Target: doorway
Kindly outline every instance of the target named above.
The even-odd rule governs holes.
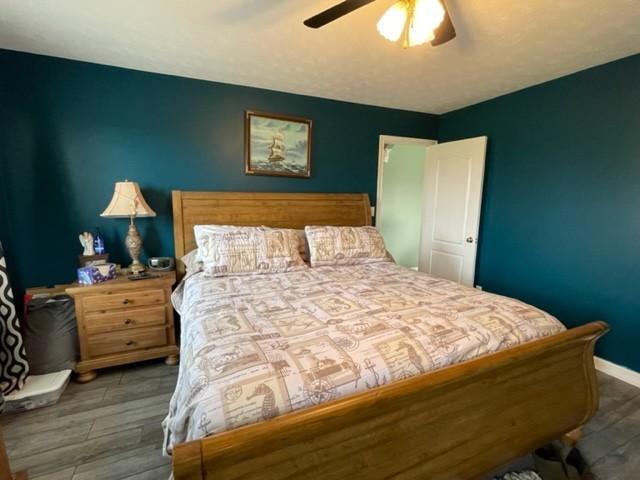
[[[376,204],[376,225],[384,239],[387,248],[397,263],[408,268],[418,269],[420,256],[420,245],[424,192],[424,174],[426,163],[426,147],[437,144],[436,140],[381,135],[380,140],[378,170],[378,186]]]
[[[474,282],[487,136],[437,144],[434,140],[381,136],[379,154],[377,207],[376,224],[384,239],[388,249],[398,264],[471,286]]]

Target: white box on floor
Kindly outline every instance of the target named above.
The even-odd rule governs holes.
[[[35,409],[55,404],[63,393],[70,379],[71,370],[61,370],[63,371],[40,375],[32,375],[28,377],[23,388],[19,391],[15,391],[5,397],[4,413],[16,412]]]

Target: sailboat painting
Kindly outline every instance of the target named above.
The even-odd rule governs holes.
[[[245,112],[245,173],[255,175],[266,175],[300,177],[306,178],[310,177],[310,157],[312,124],[311,120],[295,117],[260,112],[249,111]]]

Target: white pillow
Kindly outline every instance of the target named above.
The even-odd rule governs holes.
[[[203,270],[203,264],[198,258],[198,250],[197,248],[184,255],[180,260],[184,263],[186,272],[184,279],[185,279]]]

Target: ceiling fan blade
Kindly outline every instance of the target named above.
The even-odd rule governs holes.
[[[346,0],[304,21],[304,25],[311,28],[319,28],[337,19],[376,0]]]
[[[445,16],[442,22],[439,27],[435,29],[434,34],[434,39],[430,42],[433,47],[438,46],[443,44],[451,40],[456,37],[456,32],[451,19],[445,0],[441,0],[441,3],[444,8],[445,12]]]

